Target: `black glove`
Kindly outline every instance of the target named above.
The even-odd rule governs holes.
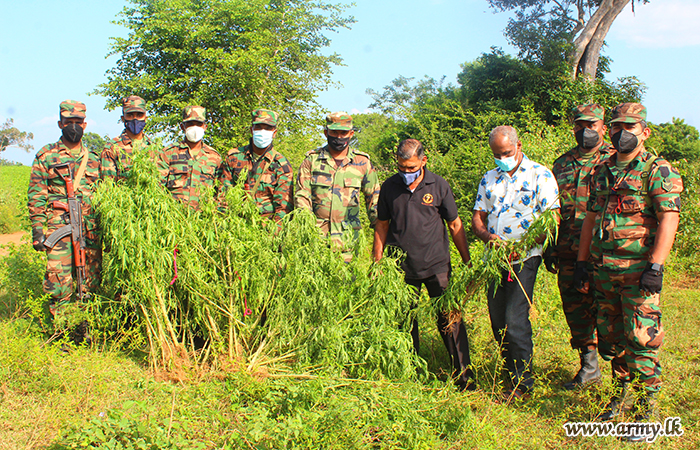
[[[573,277],[573,285],[575,289],[580,290],[585,289],[585,283],[589,283],[589,275],[586,261],[576,261],[575,266]]]
[[[639,287],[640,291],[655,294],[660,293],[662,289],[663,275],[663,265],[648,263],[641,275],[639,283]]]
[[[554,273],[558,273],[558,257],[554,255],[554,249],[552,246],[548,246],[544,251],[543,256],[545,267],[549,272]]]
[[[33,248],[37,251],[46,251],[46,248],[44,244],[45,237],[42,228],[32,228],[32,244]]]

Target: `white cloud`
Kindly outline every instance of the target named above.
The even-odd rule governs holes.
[[[618,16],[611,28],[610,34],[612,38],[626,42],[633,47],[670,48],[676,48],[700,45],[700,3],[696,0],[652,0],[647,4],[635,4],[635,11],[633,15],[631,6],[627,6],[623,12]]]
[[[46,126],[51,125],[55,126],[56,125],[59,118],[58,114],[54,114],[54,115],[44,117],[35,122],[31,124],[34,127],[42,127]]]
[[[372,109],[366,108],[362,111],[356,108],[352,108],[350,112],[351,115],[358,114],[363,114],[370,113]]]

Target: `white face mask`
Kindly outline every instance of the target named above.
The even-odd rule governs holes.
[[[191,126],[186,129],[185,134],[187,141],[195,143],[200,141],[203,139],[205,132],[204,128],[199,126]]]
[[[267,130],[262,129],[258,130],[253,130],[252,134],[253,138],[253,142],[256,147],[263,149],[268,147],[272,143],[274,131],[272,130]]]

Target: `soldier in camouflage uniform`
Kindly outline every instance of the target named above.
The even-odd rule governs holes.
[[[121,120],[125,124],[125,128],[121,135],[108,142],[102,151],[101,158],[100,178],[105,179],[110,178],[116,181],[124,179],[132,167],[132,155],[140,149],[151,145],[150,139],[144,135],[143,130],[146,124],[147,114],[145,101],[141,97],[135,96],[129,96],[122,100],[123,107]]]
[[[573,275],[578,253],[581,226],[586,214],[586,207],[589,196],[589,182],[591,171],[601,162],[609,158],[611,151],[609,145],[603,141],[607,129],[604,123],[604,109],[598,104],[577,105],[573,110],[574,134],[578,145],[555,160],[552,171],[559,186],[561,210],[561,220],[556,245],[547,250],[544,259],[546,268],[553,273],[558,273],[558,283],[564,312],[571,334],[570,344],[580,355],[580,368],[573,380],[564,384],[565,389],[569,390],[599,380],[600,374],[597,357],[597,338],[595,333],[597,312],[593,290],[585,294],[579,292],[573,284]],[[589,273],[592,273],[592,264],[589,263]]]
[[[324,131],[328,144],[307,153],[299,169],[295,194],[295,207],[312,211],[317,219],[317,224],[324,235],[329,235],[332,246],[341,250],[346,261],[352,258],[350,251],[354,243],[358,238],[361,227],[360,216],[360,193],[364,194],[367,213],[373,227],[377,216],[377,205],[380,188],[377,174],[372,166],[368,155],[350,148],[349,142],[354,134],[351,116],[344,112],[337,112],[328,114]]]
[[[638,103],[624,103],[613,108],[610,133],[611,141],[618,152],[597,167],[591,177],[587,214],[583,224],[574,282],[584,293],[589,287],[585,263],[591,254],[595,267],[594,278],[598,303],[598,320],[599,352],[604,359],[612,361],[613,376],[621,387],[599,418],[607,421],[634,406],[636,411],[636,420],[643,420],[654,414],[655,396],[661,386],[661,369],[658,354],[664,336],[659,297],[662,288],[663,266],[672,246],[679,220],[682,181],[678,171],[665,160],[646,151],[644,143],[652,131],[646,126],[646,108]],[[636,380],[644,387],[641,399],[634,405],[629,387],[631,380]]]
[[[200,198],[206,188],[214,188],[221,176],[222,158],[218,152],[202,142],[203,137],[207,127],[205,117],[205,108],[200,106],[187,106],[183,112],[183,120],[180,126],[185,133],[185,139],[178,144],[174,144],[163,150],[158,159],[158,167],[163,182],[174,198],[186,204],[192,208],[198,211]]]
[[[278,113],[267,109],[256,109],[252,114],[252,137],[248,145],[240,148],[230,150],[223,166],[222,182],[225,188],[236,183],[239,175],[243,169],[248,171],[244,187],[254,200],[259,209],[262,216],[274,220],[279,224],[283,217],[290,212],[293,206],[292,191],[292,169],[287,159],[273,148],[273,139],[277,132]]]
[[[99,177],[100,158],[98,153],[83,145],[82,138],[85,127],[86,108],[84,103],[67,100],[60,104],[58,127],[62,130],[62,138],[55,143],[44,146],[36,155],[32,167],[28,192],[28,206],[32,230],[33,248],[47,253],[47,267],[43,285],[44,291],[50,295],[49,306],[57,331],[61,332],[82,322],[83,318],[72,300],[75,272],[73,261],[73,250],[70,234],[59,240],[53,248],[48,248],[44,245],[45,239],[59,228],[70,223],[68,213],[55,207],[54,201],[67,202],[67,190],[63,175],[72,174],[75,194],[81,201],[83,220],[83,233],[86,243],[86,269],[85,290],[92,293],[99,285],[101,250],[96,213],[92,206],[92,194]],[[75,341],[81,341],[82,335],[73,335]],[[68,168],[60,166],[68,163]]]

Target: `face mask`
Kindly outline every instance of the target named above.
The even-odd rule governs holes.
[[[581,149],[587,150],[592,149],[597,146],[601,139],[600,135],[594,130],[587,128],[582,128],[575,133],[575,137],[578,144]]]
[[[133,119],[131,120],[125,121],[125,128],[131,133],[135,135],[136,135],[140,134],[143,130],[145,126],[145,120]]]
[[[348,146],[350,139],[349,137],[344,138],[328,136],[327,139],[329,148],[337,152],[341,152],[345,150]]]
[[[203,139],[205,132],[204,128],[199,126],[191,126],[186,129],[185,133],[186,139],[190,142],[195,143],[200,141]]]
[[[418,169],[417,171],[413,172],[405,172],[399,171],[399,173],[402,177],[404,181],[407,186],[413,183],[420,176],[421,172],[422,169]]]
[[[80,142],[83,134],[83,130],[80,124],[74,123],[70,123],[62,128],[62,135],[65,140],[70,143],[76,143]]]
[[[269,147],[272,142],[273,138],[274,130],[253,130],[252,134],[255,147],[263,149]]]
[[[514,156],[501,159],[494,158],[496,164],[498,168],[505,172],[509,172],[514,169],[517,165],[517,159],[515,154]]]
[[[635,134],[623,129],[611,136],[612,145],[621,153],[625,154],[630,153],[636,149],[639,144],[639,139]]]

